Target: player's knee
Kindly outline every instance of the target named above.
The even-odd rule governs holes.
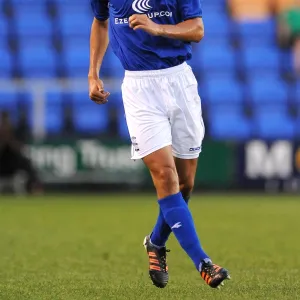
[[[167,166],[163,167],[159,170],[159,179],[160,181],[165,183],[168,186],[174,186],[178,187],[178,178],[177,174],[176,169],[175,167]]]
[[[190,195],[194,187],[194,177],[192,176],[187,176],[182,180],[180,182],[180,190],[182,194],[184,199],[186,199],[191,196]]]
[[[156,178],[156,182],[158,182],[160,187],[161,185],[165,190],[169,190],[172,194],[174,190],[178,189],[178,185],[179,185],[178,181],[178,177],[175,166],[164,166],[162,167],[161,167],[153,174]]]

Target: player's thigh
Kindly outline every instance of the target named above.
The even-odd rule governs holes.
[[[173,158],[171,146],[166,146],[144,157],[143,160],[145,164],[148,168],[150,172],[155,186],[157,191],[158,199],[160,199],[179,192],[179,188],[178,177],[176,169],[175,162]]]
[[[201,100],[199,95],[197,82],[191,70],[187,69],[182,75],[177,83],[175,93],[176,97],[175,99],[176,103],[175,108],[172,113],[171,124],[172,130],[172,134],[173,156],[184,159],[197,159],[201,151],[202,140],[203,140],[205,133],[205,129],[202,117]]]
[[[153,94],[153,92],[146,89],[139,89],[129,83],[128,83],[122,85],[122,93],[126,119],[127,124],[132,143],[132,148],[133,152],[132,159],[140,159],[166,146],[171,145],[172,141],[171,132],[171,128],[165,108],[159,101],[159,95]]]
[[[188,195],[192,190],[194,186],[194,181],[197,169],[198,159],[199,158],[191,159],[183,159],[177,158],[175,157],[174,159],[178,175],[180,188],[181,191]]]

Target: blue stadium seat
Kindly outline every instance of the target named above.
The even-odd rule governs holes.
[[[2,46],[2,48],[0,45],[0,61],[1,59],[0,68],[0,78],[10,78],[12,74],[13,66],[13,61],[12,56],[10,52],[6,47]]]
[[[228,37],[222,36],[214,37],[216,36],[210,36],[206,37],[205,35],[205,38],[199,43],[193,43],[192,45],[193,51],[193,55],[197,53],[197,52],[201,52],[203,49],[208,48],[224,47],[227,48],[231,46],[231,42],[229,38],[228,40]]]
[[[51,1],[57,4],[55,5],[68,5],[70,4],[70,0],[53,0]],[[72,3],[74,3],[74,5],[83,5],[83,4],[82,0],[72,0]]]
[[[64,48],[75,48],[79,46],[84,46],[88,45],[89,47],[89,35],[81,36],[74,36],[70,35],[72,36],[67,36],[62,40]]]
[[[25,91],[18,93],[17,98],[18,96],[18,109],[19,107],[20,111],[24,111],[27,115],[30,128],[33,128],[35,119],[34,110],[34,101],[33,94],[29,91]]]
[[[256,39],[260,39],[269,40],[270,42],[271,43],[275,41],[276,29],[276,24],[274,19],[266,19],[268,20],[264,20],[258,21],[260,20],[252,21],[244,21],[236,22],[234,27],[237,34],[243,41],[243,39],[247,40],[248,39],[253,41],[256,37]]]
[[[63,128],[63,108],[62,97],[62,93],[57,91],[51,91],[53,92],[48,92],[46,95],[45,108],[45,128],[47,133],[52,133],[52,134],[61,132]]]
[[[261,80],[263,79],[261,78],[266,78],[266,80],[273,82],[282,82],[282,80],[281,73],[275,71],[270,69],[271,70],[264,69],[266,70],[255,70],[251,72],[245,72],[244,74],[247,84]]]
[[[251,47],[272,47],[275,51],[276,43],[276,25],[273,19],[258,21],[246,22],[237,22],[235,27],[236,33],[239,39],[240,46],[245,49],[250,46]]]
[[[34,101],[32,93],[30,91],[26,91],[25,89],[25,91],[18,93],[18,104],[19,106],[23,104],[29,108],[29,109],[33,108],[34,104]]]
[[[294,120],[288,115],[287,111],[285,106],[279,106],[275,107],[272,105],[270,105],[256,110],[255,114],[256,126],[256,131],[255,133],[258,138],[273,140],[274,139],[293,139],[296,134],[296,129]]]
[[[111,105],[117,107],[122,107],[123,109],[123,104],[122,97],[121,88],[120,86],[119,91],[112,91],[110,95],[108,101],[109,99],[108,105]]]
[[[204,12],[205,15],[207,13],[205,12],[210,12],[221,11],[226,12],[227,0],[212,0],[210,1],[204,1],[202,5]]]
[[[293,60],[293,56],[292,49],[288,49],[286,50],[281,50],[280,55],[280,66],[283,71],[292,73],[294,72],[294,68],[293,64],[294,64]]]
[[[206,81],[202,80],[201,79],[198,83],[198,93],[201,99],[201,105],[204,107],[208,102],[209,104],[209,102],[207,95],[207,88]]]
[[[67,94],[67,98],[70,98],[71,100],[71,102],[74,107],[77,106],[87,105],[91,106],[92,105],[95,109],[95,105],[88,97],[88,96],[87,92],[83,91],[81,92],[71,92]]]
[[[102,66],[101,67],[101,75],[105,77],[123,78],[124,76],[124,69],[119,59],[113,52],[111,48],[109,47],[105,55]]]
[[[253,36],[249,35],[251,36],[244,36],[243,38],[239,38],[238,40],[239,42],[239,46],[243,49],[244,49],[250,46],[253,47],[263,48],[264,47],[270,47],[275,48],[276,44],[276,43],[275,39],[266,38],[266,39],[257,36]]]
[[[237,140],[242,141],[251,138],[252,132],[252,125],[251,121],[246,118],[243,114],[242,110],[239,108],[233,108],[228,106],[226,107],[217,109],[213,107],[209,116],[209,128],[210,134],[214,139],[221,140]]]
[[[126,120],[126,119],[123,107],[120,107],[120,109],[118,113],[118,123],[119,135],[122,139],[130,141],[130,136],[127,125]]]
[[[16,32],[19,36],[27,37],[32,36],[51,36],[53,28],[52,29],[52,24],[51,20],[43,15],[36,14],[33,10],[32,12],[28,12],[27,14],[22,14],[19,16],[17,16],[15,20]]]
[[[262,105],[267,103],[274,104],[282,104],[286,105],[288,98],[288,89],[286,84],[281,80],[274,77],[265,77],[263,79],[259,77],[249,83],[248,86],[251,99],[256,105]]]
[[[29,47],[39,48],[46,49],[44,48],[52,49],[53,47],[52,39],[46,36],[36,37],[25,37],[23,36],[18,39],[19,48],[20,50],[18,51],[22,51],[22,49]]]
[[[19,65],[21,69],[22,75],[31,78],[47,78],[56,76],[56,53],[54,49],[50,48],[43,44],[39,46],[29,44],[20,49],[20,54],[19,52],[20,59],[20,63]]]
[[[34,3],[31,1],[22,1],[18,4],[14,4],[13,7],[15,19],[28,15],[32,16],[34,14],[37,16],[42,16],[46,18],[48,17],[47,2],[42,0],[43,1],[35,1]]]
[[[0,44],[1,46],[8,35],[9,28],[8,23],[8,22],[7,18],[0,13]]]
[[[224,69],[226,70],[221,70],[218,72],[214,72],[213,70],[209,70],[200,75],[202,77],[200,81],[198,81],[198,84],[206,83],[207,82],[217,80],[234,81],[238,80],[236,79],[238,78],[234,69]]]
[[[18,106],[18,102],[19,96],[17,92],[13,92],[0,91],[0,112],[3,111],[4,111],[8,112],[12,121],[15,122],[17,121]]]
[[[103,59],[103,61],[101,67],[100,73],[101,77],[109,77],[112,72],[111,69],[112,69],[110,63],[110,58],[109,56],[113,55],[109,52],[112,52],[111,48],[109,46],[108,48]]]
[[[231,104],[239,105],[243,105],[243,88],[241,84],[237,81],[229,78],[230,79],[223,78],[219,78],[213,79],[212,77],[206,84],[207,94],[206,92],[207,99],[211,105],[222,104],[233,105]]]
[[[234,51],[231,47],[227,47],[222,48],[218,47],[211,47],[207,48],[201,49],[200,54],[194,55],[190,63],[193,68],[200,68],[204,71],[209,71],[211,70],[224,72],[229,69],[234,70],[236,69],[236,56]]]
[[[230,53],[232,50],[231,43],[229,39],[228,38],[220,37],[221,38],[216,37],[208,38],[210,37],[205,37],[200,43],[196,43],[192,44],[192,57],[191,61],[195,60],[195,61],[199,60],[199,56],[201,56],[203,52],[211,51],[211,49],[223,48],[224,49],[229,49]]]
[[[51,0],[52,2],[56,4],[56,6],[66,6],[70,5],[70,0]],[[83,7],[84,10],[84,6],[89,6],[90,6],[88,2],[88,4],[89,5],[86,5],[87,3],[83,3],[82,0],[72,0],[72,5],[75,6],[79,6]]]
[[[73,100],[72,101],[73,106],[74,126],[77,131],[82,133],[91,134],[95,134],[105,132],[107,128],[108,124],[108,113],[106,105],[98,105],[92,102],[88,97],[87,92],[81,93],[74,93],[72,96]]]
[[[14,7],[16,7],[20,5],[29,6],[38,6],[43,5],[45,6],[48,2],[48,0],[37,0],[39,1],[35,0],[10,0],[10,1]]]
[[[219,1],[219,0],[217,1],[204,1],[202,5],[204,13],[204,15],[216,13],[226,13],[226,7],[227,5],[226,0]]]
[[[62,17],[65,15],[77,15],[79,14],[84,15],[88,15],[90,18],[90,22],[92,22],[93,16],[91,6],[88,1],[88,3],[83,3],[82,1],[77,3],[73,1],[72,0],[72,5],[70,5],[70,1],[68,0],[66,2],[62,1],[56,1],[57,10],[58,14],[58,17]]]
[[[230,35],[232,30],[232,23],[227,14],[221,14],[217,12],[215,13],[209,13],[207,16],[204,12],[203,20],[205,25],[205,37],[206,37],[210,38],[214,36],[215,37],[224,36],[228,38],[229,38]]]
[[[268,70],[279,73],[280,67],[280,54],[276,47],[245,47],[247,48],[243,49],[242,55],[244,63],[244,67],[246,68],[247,72],[259,71],[262,72],[266,70]]]
[[[92,22],[92,17],[87,14],[86,14],[79,12],[78,13],[68,14],[61,15],[61,17],[59,23],[60,24],[59,28],[60,32],[64,37],[69,36],[67,37],[74,36],[78,37],[82,36],[84,37],[89,35]]]
[[[0,111],[8,111],[14,113],[16,113],[17,109],[18,97],[18,93],[16,92],[10,92],[0,91]]]
[[[65,71],[68,77],[86,77],[88,73],[89,63],[89,45],[90,44],[87,43],[83,44],[77,45],[77,47],[73,47],[69,44],[65,46],[63,56],[64,65]]]
[[[206,75],[204,76],[209,76],[209,72],[213,76],[217,74],[224,77],[228,76],[233,77],[235,70],[232,68],[218,68],[218,71],[211,69],[205,70],[202,64],[202,59],[203,61],[202,54],[203,52],[210,51],[210,49],[221,47],[222,48],[227,49],[231,47],[229,37],[220,36],[219,38],[214,36],[206,37],[205,35],[205,39],[199,43],[195,44],[196,43],[192,44],[193,49],[192,50],[192,58],[187,63],[192,67],[194,74],[195,72],[196,77]]]
[[[73,111],[74,117],[74,126],[76,131],[87,134],[96,134],[101,133],[106,131],[108,125],[108,121],[107,116],[105,111],[106,110],[101,107],[100,106],[96,108],[94,107],[76,106]]]
[[[256,71],[245,73],[244,74],[244,78],[248,85],[249,84],[259,81],[262,81],[262,78],[267,80],[267,82],[273,82],[271,83],[277,82],[284,83],[280,72],[278,72],[270,70],[254,70]],[[250,92],[251,90],[251,88],[247,90]]]
[[[71,36],[67,37],[62,40],[63,44],[63,51],[65,55],[68,55],[68,53],[71,49],[71,51],[75,48],[80,48],[85,51],[84,52],[86,55],[86,49],[89,56],[89,36],[87,35],[85,36],[78,37],[74,36]]]

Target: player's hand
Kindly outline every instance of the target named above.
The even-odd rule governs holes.
[[[160,35],[160,25],[154,22],[150,19],[149,19],[147,15],[143,14],[135,14],[129,17],[129,27],[133,29],[134,30],[140,29],[154,36]]]
[[[107,98],[109,97],[110,93],[105,91],[104,90],[104,86],[102,81],[98,78],[89,78],[89,96],[91,100],[98,104],[104,104],[108,102]]]

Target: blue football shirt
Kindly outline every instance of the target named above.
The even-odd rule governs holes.
[[[101,21],[106,21],[109,17],[109,26],[110,44],[114,52],[120,60],[125,70],[139,71],[140,70],[156,70],[176,66],[191,58],[192,54],[190,43],[164,37],[152,36],[142,30],[134,30],[129,27],[129,17],[134,14],[146,14],[155,22],[161,24],[177,24],[185,20],[202,16],[201,0],[106,0],[91,0],[92,9],[96,18]]]

